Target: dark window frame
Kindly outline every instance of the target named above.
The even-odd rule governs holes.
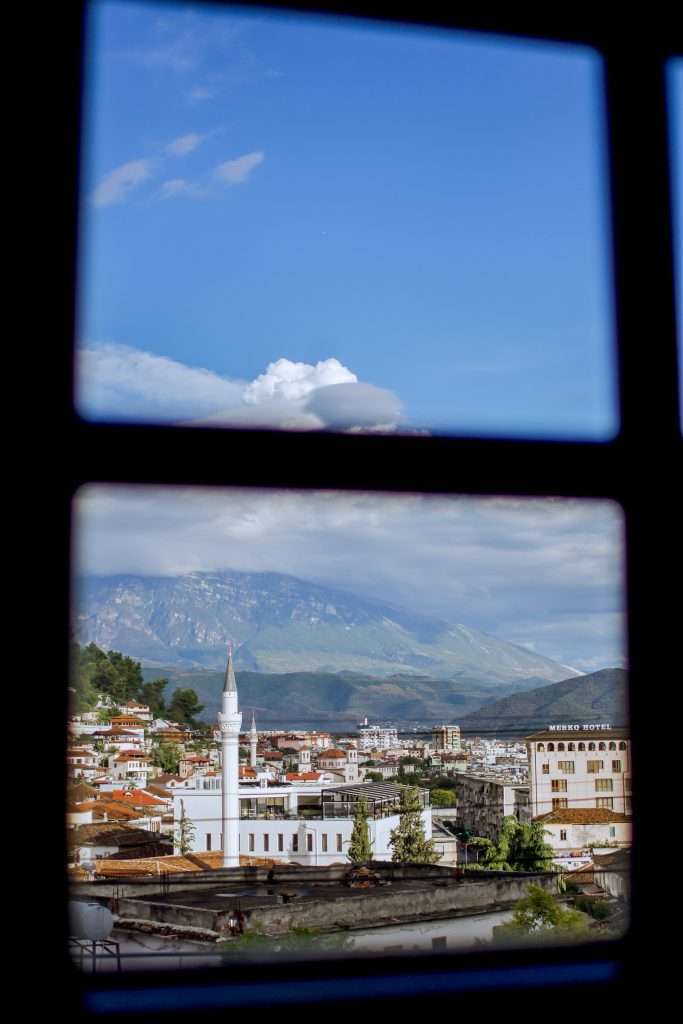
[[[252,1005],[275,1006],[285,997],[290,1007],[337,999],[344,1013],[373,995],[386,1009],[443,1008],[458,994],[460,1009],[507,1004],[510,993],[552,985],[549,994],[593,999],[592,1009],[608,1008],[649,965],[660,968],[658,943],[645,940],[658,933],[657,907],[645,897],[646,856],[637,836],[656,834],[664,807],[656,780],[673,756],[665,749],[655,765],[647,755],[648,739],[662,727],[649,695],[651,680],[669,678],[668,653],[657,637],[678,634],[676,609],[651,598],[661,590],[661,575],[680,552],[678,488],[681,460],[666,76],[666,60],[683,52],[683,38],[672,14],[601,22],[578,13],[530,13],[517,7],[502,15],[463,5],[451,16],[432,3],[276,3],[269,6],[354,14],[595,46],[604,58],[621,428],[615,440],[603,443],[530,441],[489,438],[394,438],[110,425],[82,422],[72,403],[82,54],[82,3],[74,2],[41,12],[43,34],[49,39],[47,117],[56,151],[65,155],[52,189],[53,231],[45,233],[38,260],[48,265],[55,302],[49,308],[51,341],[42,370],[50,388],[44,409],[40,485],[41,538],[52,591],[46,631],[63,679],[69,674],[71,499],[81,484],[101,482],[289,487],[485,495],[496,494],[610,498],[620,503],[625,513],[632,750],[636,764],[633,789],[634,831],[631,929],[624,940],[574,949],[549,949],[335,962],[325,967],[302,964],[245,965],[223,974],[157,975],[88,978],[74,971],[65,944],[51,943],[50,957],[77,1018],[109,1004],[110,1016],[131,1019],[131,1011],[153,1016],[154,997],[178,986],[174,1016],[185,1019],[234,1005],[236,982],[255,985],[242,998]],[[42,858],[42,890],[63,897],[53,904],[67,935],[63,805],[58,799],[46,812],[50,856]],[[44,697],[51,720],[65,721],[67,692],[57,684]],[[60,739],[47,737],[51,765],[63,765],[66,733]],[[410,995],[399,988],[410,974]],[[315,973],[315,990],[304,988]],[[190,1004],[181,999],[192,988]]]

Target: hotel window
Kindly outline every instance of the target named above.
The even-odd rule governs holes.
[[[567,830],[560,830],[560,841],[566,841],[567,839]]]
[[[336,846],[337,852],[342,852],[342,843],[343,839],[342,834],[336,834]]]
[[[619,746],[619,750],[622,751],[626,751],[627,747],[627,745],[625,741],[620,741]]]
[[[612,773],[621,773],[622,769],[622,760],[612,760]]]
[[[325,853],[328,851],[328,835],[324,832],[321,837],[321,844],[322,852]]]
[[[547,775],[548,775],[550,771],[550,767],[549,763],[544,763],[542,766],[542,774]]]
[[[595,792],[613,792],[613,780],[610,778],[605,778],[603,779],[595,779]]]
[[[598,748],[601,751],[605,751],[607,748],[605,742],[601,741]]]
[[[547,748],[548,752],[554,752],[555,748],[555,746],[553,742],[549,743],[548,744]]]
[[[284,852],[284,834],[278,834],[277,839],[277,846],[278,852]]]
[[[574,752],[575,750],[575,745],[573,742],[569,742],[567,746],[567,751],[570,752]]]
[[[568,806],[568,798],[552,798],[552,810],[561,809],[566,809]]]
[[[206,834],[206,849],[207,851],[211,851],[212,847],[212,839],[211,834]]]
[[[614,741],[610,741],[609,746],[609,750],[612,751],[616,751],[617,747],[615,742]]]
[[[306,835],[306,843],[308,852],[313,852],[313,834],[309,832]]]
[[[624,812],[628,814],[632,813],[632,798],[629,796],[624,796]]]
[[[551,788],[553,792],[567,792],[567,779],[553,779],[551,784]]]
[[[587,760],[587,773],[597,773],[604,769],[604,761],[600,760]]]
[[[596,750],[596,746],[595,742],[590,741],[588,745],[588,750],[590,751],[594,751]]]
[[[265,833],[263,837],[263,848],[264,852],[268,852],[269,850],[269,834]]]
[[[537,751],[540,752],[544,752],[545,750],[545,746],[543,743],[539,743],[537,747]]]
[[[297,834],[292,834],[292,852],[298,852],[299,846],[298,838],[299,838]]]
[[[575,770],[575,761],[558,761],[557,766],[559,770],[567,774],[574,774]]]
[[[613,809],[613,797],[602,797],[596,799],[596,808],[602,808]]]
[[[251,853],[255,850],[255,834],[250,833],[248,837],[248,848]]]
[[[610,826],[609,829],[609,834],[610,838],[615,838],[616,836],[616,827],[614,826]]]
[[[565,744],[561,742],[557,744],[557,751],[560,752],[564,752],[565,750]]]
[[[578,750],[583,753],[586,749],[585,743],[580,741],[578,745]]]

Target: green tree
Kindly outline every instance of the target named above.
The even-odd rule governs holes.
[[[493,928],[494,941],[505,942],[524,940],[548,941],[548,939],[585,938],[589,923],[587,917],[579,911],[564,907],[549,893],[538,885],[528,885],[528,894],[515,905],[512,920]]]
[[[155,749],[153,753],[153,764],[158,767],[161,767],[164,773],[177,774],[179,769],[180,751],[177,745],[170,743],[161,743]]]
[[[451,789],[436,788],[430,791],[430,801],[433,807],[454,807],[457,803],[455,792]]]
[[[180,817],[175,829],[175,842],[181,855],[185,855],[191,851],[195,833],[195,826],[185,813],[184,801],[180,799]]]
[[[541,823],[535,822],[522,824],[513,816],[505,816],[496,843],[486,838],[473,836],[468,844],[478,850],[477,864],[472,866],[487,870],[518,871],[553,871],[553,849],[544,840],[545,831]]]
[[[196,692],[192,689],[176,689],[173,694],[167,712],[171,720],[193,727],[197,724],[195,719],[204,709],[200,703]]]
[[[375,782],[383,782],[384,778],[381,772],[376,772],[370,771],[365,773],[365,780]]]
[[[433,840],[426,838],[421,815],[422,808],[419,791],[416,787],[406,787],[401,792],[399,810],[400,819],[399,824],[390,834],[390,844],[392,848],[392,861],[403,863],[434,863],[440,858]]]
[[[164,696],[164,690],[169,681],[167,678],[158,678],[158,679],[145,683],[141,686],[140,698],[141,702],[149,706],[151,712],[154,718],[159,718],[163,717],[166,710],[166,706]]]
[[[370,838],[368,822],[368,807],[366,798],[362,797],[357,802],[351,839],[347,855],[350,860],[355,863],[364,863],[372,859],[372,846]]]

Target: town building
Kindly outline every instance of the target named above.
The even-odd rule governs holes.
[[[622,814],[631,814],[631,753],[627,730],[598,725],[572,726],[563,725],[550,727],[526,737],[528,756],[531,806],[533,817],[545,815],[554,810],[573,809],[605,809]]]
[[[185,838],[192,852],[222,851],[222,866],[239,866],[240,855],[311,865],[328,865],[345,861],[359,800],[365,800],[368,811],[368,824],[374,860],[391,860],[390,832],[400,824],[398,811],[402,787],[394,785],[357,783],[347,778],[354,774],[357,781],[357,749],[326,748],[316,758],[318,770],[342,775],[343,785],[325,786],[311,777],[272,782],[266,777],[249,778],[257,770],[249,766],[240,780],[238,749],[241,718],[238,708],[238,695],[230,648],[225,676],[219,724],[221,735],[221,773],[198,774],[182,780],[173,793],[175,825],[184,819],[192,824]],[[422,818],[426,836],[431,837],[431,810],[427,791],[421,791]],[[180,830],[176,828],[177,851]]]
[[[502,825],[504,817],[513,816],[522,821],[529,821],[528,787],[492,774],[464,772],[454,776],[457,799],[457,818],[459,826],[475,835],[497,841]]]
[[[460,751],[461,747],[460,727],[456,725],[442,725],[432,727],[432,745],[434,750],[438,752],[444,752],[455,753]]]
[[[372,726],[366,724],[359,726],[359,749],[362,751],[369,751],[373,750],[382,751],[390,749],[399,745],[398,733],[396,727],[390,727]]]

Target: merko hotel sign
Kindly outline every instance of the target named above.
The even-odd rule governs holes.
[[[548,731],[558,732],[577,731],[582,731],[591,732],[612,730],[611,724],[606,724],[552,724],[548,725]]]

